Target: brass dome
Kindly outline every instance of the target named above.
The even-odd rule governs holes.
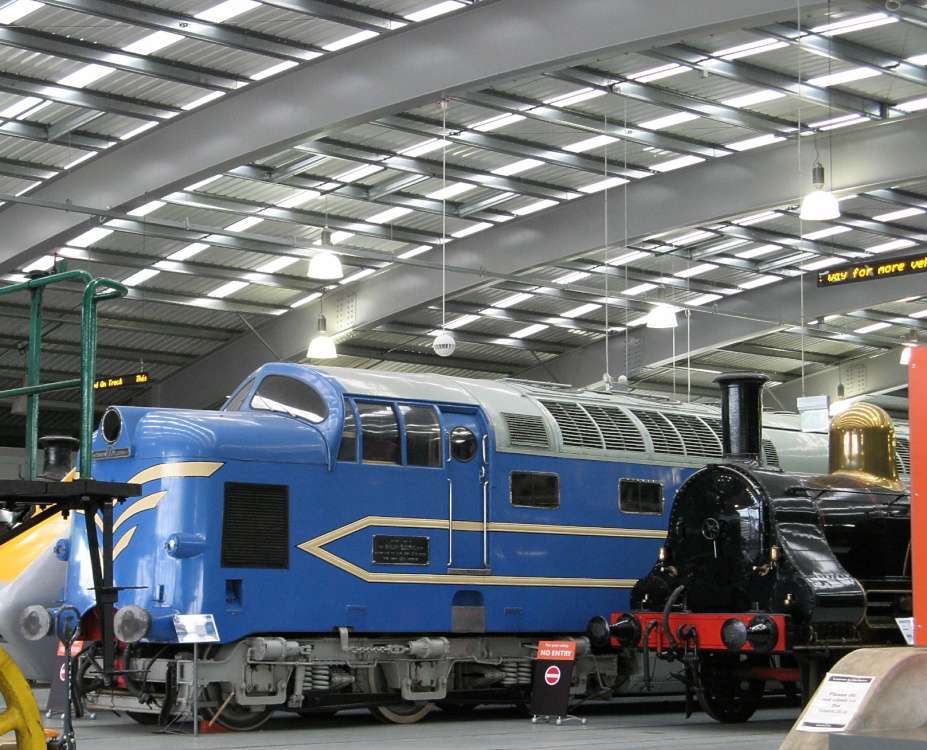
[[[880,407],[866,403],[857,403],[832,419],[829,436],[829,473],[851,478],[892,490],[903,490],[904,486],[898,476],[895,458],[895,427],[889,415]]]

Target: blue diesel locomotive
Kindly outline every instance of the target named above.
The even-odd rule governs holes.
[[[621,393],[598,393],[545,384],[278,364],[265,365],[246,380],[218,412],[130,407],[107,409],[93,440],[94,479],[142,485],[143,494],[114,509],[114,581],[119,590],[115,626],[119,657],[115,679],[100,667],[91,569],[83,523],[57,551],[69,560],[65,602],[83,615],[78,685],[88,706],[127,712],[139,721],[166,721],[197,704],[223,726],[240,730],[258,727],[275,709],[307,713],[364,705],[382,720],[407,724],[423,717],[435,702],[449,710],[482,702],[527,702],[538,638],[576,639],[578,646],[572,689],[575,696],[620,694],[631,676],[613,656],[594,654],[584,633],[590,613],[630,607],[630,588],[647,573],[667,530],[669,499],[696,469],[723,456],[719,409]],[[800,433],[793,417],[765,416],[764,462],[794,471],[826,471],[826,435]],[[24,635],[37,639],[48,634],[49,615],[38,605],[23,612]],[[195,628],[207,628],[194,666],[190,615]]]

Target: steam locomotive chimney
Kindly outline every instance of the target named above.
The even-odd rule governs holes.
[[[763,385],[770,379],[765,374],[753,372],[724,373],[713,379],[722,390],[722,443],[725,460],[751,461],[755,463],[762,463],[762,395]]]
[[[66,436],[45,436],[39,438],[38,442],[42,445],[44,452],[44,464],[40,478],[59,481],[65,477],[75,465],[72,459],[72,453],[79,441],[74,438]]]

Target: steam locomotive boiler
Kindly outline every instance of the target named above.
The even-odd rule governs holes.
[[[645,659],[654,653],[670,661],[678,659],[685,665],[680,677],[710,716],[724,722],[745,721],[754,711],[768,680],[801,681],[803,695],[811,695],[822,670],[848,651],[861,646],[904,643],[895,618],[912,615],[910,498],[896,471],[894,426],[882,408],[861,403],[835,417],[831,425],[829,474],[821,475],[796,474],[763,464],[760,447],[762,374],[732,373],[716,378],[722,389],[724,460],[696,471],[678,488],[670,515],[666,540],[650,573],[633,587],[630,613],[613,614],[609,623],[600,618],[589,624],[594,645],[640,646]]]

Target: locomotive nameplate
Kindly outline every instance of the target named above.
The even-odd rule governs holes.
[[[373,535],[372,559],[374,564],[399,565],[429,565],[429,537],[415,536],[381,535]]]

